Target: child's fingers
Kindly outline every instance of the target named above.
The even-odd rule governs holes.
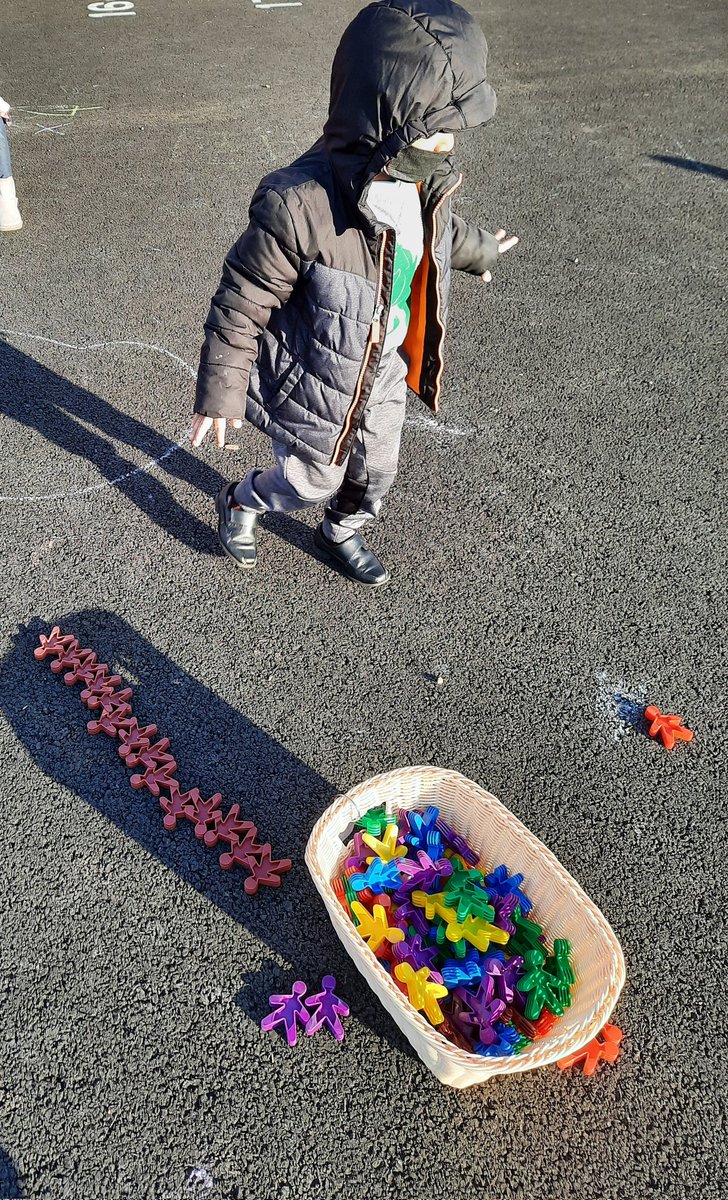
[[[490,271],[485,271],[480,277],[484,283],[489,283],[492,279],[492,275]]]
[[[225,442],[226,422],[226,418],[214,418],[213,420],[216,442],[218,448],[224,448]]]
[[[193,418],[190,434],[190,438],[193,448],[199,447],[213,423],[211,418],[196,414]]]
[[[494,235],[497,241],[499,241],[506,237],[506,232],[504,228],[499,228]]]
[[[519,240],[518,236],[513,236],[499,241],[499,245],[498,250],[499,254],[505,253],[508,250],[518,244]]]

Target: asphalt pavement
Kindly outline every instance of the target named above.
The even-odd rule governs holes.
[[[212,498],[222,482],[269,458],[266,439],[247,428],[226,453],[185,447],[201,328],[225,252],[241,230],[257,179],[311,144],[323,124],[332,51],[358,4],[311,0],[286,8],[236,0],[136,0],[133,9],[91,15],[83,0],[15,0],[1,15],[0,91],[13,106],[12,153],[25,230],[0,237],[0,479],[5,595],[0,651],[1,861],[0,1197],[149,1200],[483,1196],[487,1200],[681,1200],[725,1195],[726,610],[724,301],[726,248],[725,9],[717,0],[567,1],[555,7],[514,0],[473,7],[487,34],[499,110],[493,125],[460,139],[460,213],[521,236],[489,288],[465,276],[454,283],[443,412],[437,423],[412,401],[398,480],[370,542],[394,573],[390,588],[368,595],[329,571],[311,554],[315,513],[267,522],[256,573],[238,574],[215,548]],[[336,794],[383,770],[415,762],[457,768],[495,793],[564,863],[606,915],[624,946],[628,980],[613,1019],[625,1031],[623,1057],[591,1078],[547,1067],[462,1092],[443,1089],[421,1064],[340,948],[302,861],[311,825]],[[32,659],[37,634],[55,623],[79,635],[134,686],[136,711],[171,739],[183,783],[238,801],[293,869],[280,890],[251,898],[186,829],[165,834],[155,799],[133,791],[111,740],[88,737],[80,696]],[[332,972],[352,1009],[343,1045],[319,1035],[292,1048],[258,1028],[269,994]],[[631,706],[649,701],[683,716],[696,738],[668,753],[630,720]]]

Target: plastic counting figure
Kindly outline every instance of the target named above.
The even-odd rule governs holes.
[[[396,861],[383,862],[375,857],[364,874],[355,874],[350,877],[351,886],[357,893],[368,889],[375,894],[383,892],[385,889],[396,890],[400,882],[400,876]]]
[[[259,886],[278,888],[281,884],[281,875],[291,870],[293,861],[286,859],[276,860],[272,858],[272,848],[269,842],[254,847],[249,856],[245,865],[249,873],[243,884],[246,894],[253,895],[257,893]]]
[[[394,970],[395,977],[406,985],[410,1002],[417,1011],[424,1011],[425,1015],[432,1025],[437,1025],[443,1021],[444,1015],[437,1001],[448,995],[448,990],[444,985],[430,981],[430,968],[424,967],[415,972],[409,963],[404,962],[397,965]]]
[[[375,855],[384,863],[388,863],[395,859],[404,857],[407,853],[407,848],[403,845],[399,845],[397,841],[399,834],[397,823],[388,825],[381,840],[371,833],[365,832],[362,837],[363,842],[374,851]]]
[[[593,1075],[600,1061],[613,1062],[617,1061],[620,1053],[620,1044],[624,1034],[617,1026],[606,1024],[600,1034],[579,1050],[558,1061],[558,1068],[566,1069],[583,1062],[583,1074],[587,1076]]]
[[[163,738],[155,745],[135,756],[133,765],[127,757],[127,766],[138,765],[144,768],[143,773],[132,774],[130,781],[131,787],[136,790],[146,787],[155,797],[159,797],[161,790],[170,790],[177,767],[173,756],[166,752],[169,747],[169,739]]]
[[[188,805],[188,819],[194,822],[194,831],[196,838],[202,840],[210,825],[214,826],[215,822],[222,818],[221,806],[223,797],[220,793],[216,793],[208,800],[204,800],[198,788],[193,788],[187,793]],[[255,826],[251,826],[256,834]]]
[[[479,983],[482,976],[481,954],[473,947],[461,962],[456,959],[447,959],[442,968],[443,981],[448,988],[453,989],[460,986]]]
[[[444,857],[435,861],[424,851],[417,851],[417,860],[411,859],[403,859],[398,863],[401,879],[398,890],[398,895],[405,895],[413,890],[432,890],[438,887],[442,879],[452,876],[453,867],[449,860]]]
[[[235,866],[239,866],[245,869],[249,867],[251,855],[260,848],[257,839],[257,830],[253,825],[244,838],[231,844],[228,850],[220,854],[219,859],[220,865],[223,870],[228,870]]]
[[[421,936],[415,933],[409,940],[405,940],[393,946],[393,957],[396,962],[408,962],[416,971],[426,965],[432,970],[434,962],[438,956],[437,948],[423,946]]]
[[[490,954],[485,960],[483,967],[485,974],[492,980],[494,996],[508,1005],[512,1004],[514,1000],[514,991],[518,977],[523,967],[523,960],[521,956],[514,956],[507,963]]]
[[[553,1013],[560,1016],[563,1012],[563,1008],[557,998],[554,988],[554,980],[544,969],[544,955],[537,950],[529,950],[525,956],[526,974],[519,979],[517,987],[520,992],[528,995],[524,1011],[525,1017],[529,1020],[538,1020],[544,1007]]]
[[[465,989],[459,989],[458,994],[463,1003],[464,1008],[460,1015],[460,1019],[463,1024],[472,1026],[477,1033],[480,1041],[486,1045],[490,1045],[496,1042],[498,1036],[493,1027],[495,1021],[499,1019],[505,1011],[506,1006],[504,1002],[493,998],[493,988],[492,981],[488,979],[478,989],[475,993],[470,992]]]
[[[443,818],[438,816],[436,823],[436,827],[442,836],[446,845],[463,859],[465,863],[473,867],[477,867],[479,860],[479,856],[469,845],[466,840],[456,833]]]
[[[558,1000],[564,1009],[571,1005],[571,989],[576,980],[576,976],[570,958],[571,945],[567,939],[555,939],[554,944],[554,951],[552,956],[547,957],[545,965],[547,971],[552,977],[554,990]]]
[[[405,936],[403,930],[388,925],[385,909],[380,905],[375,903],[372,914],[358,901],[354,901],[352,905],[353,914],[357,922],[358,931],[367,943],[372,951],[376,953],[385,941],[393,944],[403,941]]]
[[[524,876],[520,874],[509,875],[506,865],[500,865],[493,872],[486,876],[485,882],[487,887],[495,894],[503,896],[510,893],[515,896],[523,914],[527,916],[532,906],[530,899],[521,890],[520,886],[524,881]]]
[[[279,1026],[283,1026],[286,1038],[289,1046],[295,1046],[297,1039],[297,1023],[305,1029],[307,1025],[311,1015],[302,1002],[302,997],[306,994],[307,986],[303,981],[297,981],[293,983],[292,994],[274,994],[269,997],[269,1002],[273,1010],[261,1020],[261,1030],[269,1031]]]
[[[219,818],[215,816],[212,828],[207,830],[203,836],[204,845],[212,849],[220,840],[232,845],[242,837],[245,837],[250,830],[255,828],[251,821],[241,818],[239,804],[232,804],[226,815],[220,814]]]
[[[371,834],[377,837],[380,837],[392,819],[387,815],[384,804],[378,807],[371,809],[362,815],[356,823],[356,828]]]
[[[523,915],[520,905],[517,905],[513,912],[512,922],[516,927],[516,933],[512,935],[509,944],[509,949],[514,953],[523,955],[530,950],[539,950],[545,958],[545,951],[541,940],[543,933],[543,928]]]
[[[312,1011],[306,1026],[306,1035],[311,1036],[324,1026],[329,1029],[338,1042],[342,1041],[345,1035],[340,1018],[349,1016],[349,1007],[345,1002],[335,995],[336,979],[330,975],[325,975],[322,980],[322,991],[306,999],[305,1003]]]
[[[43,661],[50,656],[58,658],[66,654],[70,648],[79,646],[78,640],[72,635],[61,635],[60,627],[54,626],[49,635],[40,634],[39,639],[40,645],[34,649],[34,658],[38,661]]]
[[[661,737],[664,747],[669,750],[673,748],[676,740],[690,742],[694,735],[692,731],[682,725],[682,718],[677,715],[664,714],[654,705],[649,705],[645,710],[645,718],[650,723],[648,731],[652,738]]]
[[[119,740],[118,755],[126,760],[130,757],[135,761],[138,755],[143,751],[149,749],[153,739],[157,734],[158,730],[156,725],[139,726],[138,721],[132,717],[126,727],[120,728],[118,734]]]
[[[495,916],[495,909],[491,903],[487,892],[482,887],[483,877],[481,871],[459,871],[453,875],[445,889],[445,900],[448,905],[455,908],[458,921],[463,921],[466,917],[471,916],[488,921],[493,921]]]

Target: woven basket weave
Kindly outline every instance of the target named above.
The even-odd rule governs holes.
[[[325,904],[337,934],[360,971],[429,1069],[445,1084],[460,1089],[480,1083],[495,1075],[520,1072],[549,1064],[586,1045],[606,1024],[624,983],[625,971],[621,947],[604,916],[548,849],[493,796],[458,773],[427,766],[406,768],[374,777],[336,800],[323,814],[313,829],[306,851],[306,863]],[[332,891],[331,880],[342,873],[353,824],[365,811],[385,803],[388,812],[436,805],[447,822],[481,855],[480,865],[490,870],[504,862],[512,872],[521,872],[538,921],[544,926],[551,944],[556,936],[569,938],[576,977],[572,1004],[548,1035],[517,1056],[486,1058],[455,1047],[413,1008],[366,945]]]

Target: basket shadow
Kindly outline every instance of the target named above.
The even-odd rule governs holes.
[[[49,631],[49,624],[37,618],[19,629],[8,656],[0,666],[0,707],[23,747],[44,774],[75,793],[264,944],[273,954],[269,964],[245,977],[235,1002],[255,1021],[266,1013],[268,993],[286,991],[295,978],[304,978],[313,990],[323,974],[334,973],[355,1015],[398,1050],[415,1057],[412,1049],[360,978],[338,940],[303,861],[309,830],[338,789],[161,652],[120,617],[105,610],[84,610],[67,614],[55,622],[93,649],[134,687],[134,711],[140,721],[156,723],[161,736],[169,737],[183,788],[198,786],[205,796],[220,791],[226,807],[237,801],[243,813],[257,824],[261,840],[271,841],[274,856],[292,858],[293,870],[283,877],[280,889],[262,889],[252,898],[244,892],[241,872],[221,870],[217,853],[196,840],[191,824],[183,821],[172,834],[163,828],[158,801],[146,791],[133,792],[114,740],[102,734],[92,738],[86,731],[87,711],[79,699],[79,687],[68,687],[32,656],[40,633]]]

